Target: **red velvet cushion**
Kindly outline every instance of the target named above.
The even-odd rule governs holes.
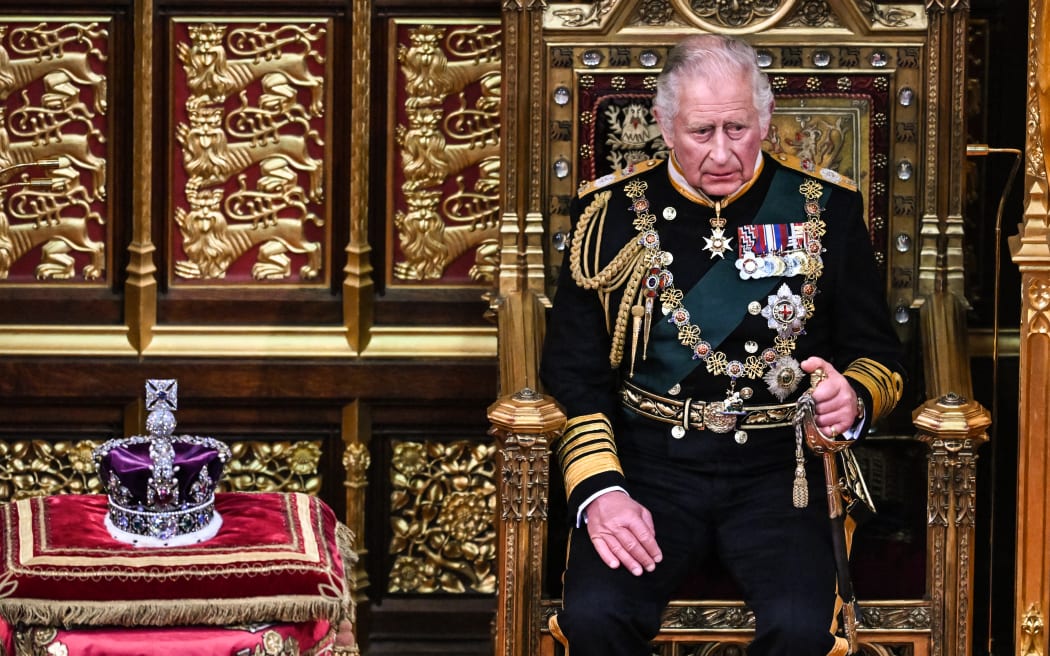
[[[10,623],[49,626],[96,625],[146,626],[217,625],[263,621],[299,622],[324,618],[334,623],[351,618],[352,606],[349,576],[353,558],[350,532],[318,498],[296,493],[221,493],[216,496],[216,508],[224,523],[216,537],[200,545],[158,548],[135,547],[112,539],[105,528],[106,498],[101,495],[64,495],[20,500],[0,507],[0,614]]]

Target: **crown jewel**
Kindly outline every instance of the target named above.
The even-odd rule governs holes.
[[[151,379],[146,382],[147,435],[110,440],[95,449],[92,455],[108,495],[108,510],[105,521],[110,533],[115,539],[141,546],[174,546],[198,543],[215,536],[223,521],[214,508],[214,493],[231,453],[225,444],[212,438],[185,435],[173,436],[176,423],[174,412],[177,408],[177,381],[173,379]]]

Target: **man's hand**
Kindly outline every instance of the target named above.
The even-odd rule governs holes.
[[[654,526],[650,512],[622,491],[611,491],[600,496],[589,503],[585,510],[587,528],[591,541],[602,560],[612,569],[622,565],[635,575],[640,576],[645,571],[654,571],[656,563],[662,561],[662,553],[656,541]]]
[[[826,435],[833,438],[851,427],[857,419],[857,396],[847,379],[828,362],[818,357],[810,357],[801,363],[801,368],[806,372],[811,374],[818,369],[823,371],[824,377],[814,388],[811,395],[814,401],[815,419],[817,427]]]

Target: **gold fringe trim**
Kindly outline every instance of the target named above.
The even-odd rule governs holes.
[[[262,621],[301,622],[325,619],[331,623],[331,637],[334,644],[341,623],[346,622],[352,632],[357,615],[352,593],[356,588],[354,567],[359,559],[353,547],[356,537],[349,527],[337,520],[335,528],[336,545],[342,560],[345,579],[342,586],[322,588],[337,592],[336,596],[322,597],[300,595],[219,600],[206,599],[152,600],[113,602],[74,600],[65,601],[9,598],[0,601],[0,612],[11,625],[19,624],[62,627],[111,625],[120,626],[151,626],[155,627],[195,625],[223,626]],[[335,654],[346,655],[360,654],[355,639],[352,645],[335,645]],[[8,654],[0,642],[0,656],[13,656]]]
[[[345,581],[344,614],[342,618],[352,624],[356,622],[356,606],[353,600],[353,593],[356,589],[355,566],[358,561],[358,556],[353,547],[356,537],[352,530],[345,524],[337,520],[335,530],[336,543],[343,562],[344,575]]]
[[[301,622],[324,618],[336,624],[353,608],[348,589],[346,599],[327,599],[310,596],[288,596],[219,600],[206,599],[150,600],[115,602],[106,602],[87,600],[66,600],[8,599],[0,602],[0,612],[11,625],[22,624],[66,627],[79,625],[151,626],[214,625],[218,626],[261,621]]]

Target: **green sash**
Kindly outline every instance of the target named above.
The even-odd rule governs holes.
[[[683,298],[682,304],[689,312],[693,323],[702,328],[701,337],[715,349],[739,326],[746,314],[749,303],[768,294],[781,283],[783,277],[742,280],[733,259],[723,259],[715,264],[691,289]],[[693,357],[690,351],[678,341],[678,328],[661,315],[651,330],[648,352],[645,362],[636,362],[634,382],[657,393],[664,392],[682,380],[704,361]],[[753,220],[753,224],[783,223],[785,208],[797,207],[801,215],[803,198],[799,192],[799,186],[803,178],[789,169],[778,168],[763,202]],[[820,202],[825,203],[830,192],[826,184]]]

